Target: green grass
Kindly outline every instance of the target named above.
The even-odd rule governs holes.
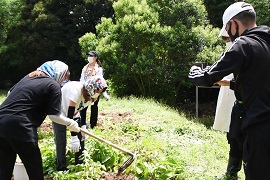
[[[7,91],[5,90],[0,90],[0,104],[3,102],[6,97],[7,93]]]
[[[153,179],[204,179],[214,179],[224,173],[226,168],[229,148],[227,142],[225,132],[216,131],[211,128],[207,127],[194,119],[187,119],[184,114],[176,110],[165,105],[152,100],[141,98],[130,97],[121,99],[117,98],[113,98],[109,101],[104,101],[102,98],[99,105],[100,112],[105,115],[100,118],[104,127],[93,132],[108,140],[116,143],[132,151],[137,152],[138,156],[128,172],[135,173],[138,178]],[[243,171],[238,175],[243,179]],[[167,177],[163,177],[166,173]]]
[[[137,153],[137,157],[130,167],[126,169],[125,174],[134,174],[137,179],[142,179],[157,180],[162,179],[184,180],[211,180],[223,174],[226,170],[229,147],[227,143],[225,132],[216,131],[193,119],[187,119],[181,111],[174,109],[150,99],[130,97],[121,99],[112,97],[109,101],[105,101],[102,97],[99,104],[99,121],[103,126],[90,131],[94,134],[116,144],[121,147]],[[42,152],[44,167],[45,171],[56,179],[98,179],[103,172],[117,172],[117,167],[130,156],[124,153],[94,139],[89,137],[86,142],[86,163],[83,165],[78,165],[74,166],[74,155],[68,152],[67,157],[70,170],[69,174],[57,173],[55,170],[55,150],[52,133],[48,133],[48,136],[44,135],[39,144]],[[243,169],[239,174],[240,179],[244,179]],[[210,119],[206,120],[209,124]]]

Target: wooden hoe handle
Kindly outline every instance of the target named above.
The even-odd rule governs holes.
[[[134,154],[128,150],[127,150],[116,145],[104,139],[93,134],[88,131],[81,128],[80,129],[81,132],[86,134],[100,141],[101,142],[102,142],[119,150],[128,154],[132,156],[135,156],[135,154]]]

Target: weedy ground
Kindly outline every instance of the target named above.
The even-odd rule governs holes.
[[[58,172],[56,170],[55,148],[50,120],[46,119],[39,130],[39,134],[40,138],[39,145],[42,152],[44,171],[46,174],[47,179],[104,179],[111,180],[115,179],[136,180],[134,179],[164,180],[168,179],[175,180],[213,180],[225,173],[227,162],[229,147],[227,143],[225,132],[216,131],[211,128],[213,120],[213,116],[204,117],[199,121],[191,117],[180,110],[169,107],[154,100],[150,99],[130,97],[121,99],[112,97],[108,102],[101,98],[99,105],[99,127],[88,131],[121,147],[136,153],[137,155],[135,161],[119,176],[116,175],[119,166],[130,157],[130,156],[90,137],[86,140],[85,163],[81,165],[74,165],[74,155],[67,150],[67,159],[70,171]],[[239,174],[239,180],[244,179],[243,169]],[[0,96],[0,103],[6,97]],[[68,143],[70,140],[70,136],[68,132]],[[89,120],[89,112],[87,118]]]

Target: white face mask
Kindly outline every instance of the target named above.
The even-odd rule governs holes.
[[[227,48],[231,47],[232,43],[233,42],[226,42],[226,48],[229,49]]]
[[[88,61],[89,63],[93,63],[94,61],[94,57],[88,57]]]

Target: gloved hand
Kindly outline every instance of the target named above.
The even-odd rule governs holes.
[[[106,90],[104,93],[103,91],[103,95],[107,101],[111,98],[110,97],[107,92]]]
[[[71,120],[69,125],[67,125],[67,128],[71,131],[76,132],[80,132],[80,129],[77,122],[73,120]]]
[[[75,153],[79,151],[81,149],[80,145],[80,141],[77,136],[72,136],[72,138],[70,146],[71,152]]]
[[[81,131],[82,137],[81,141],[85,141],[83,140],[87,139],[88,135],[82,132]],[[82,125],[81,128],[82,129],[87,131],[86,125]]]

